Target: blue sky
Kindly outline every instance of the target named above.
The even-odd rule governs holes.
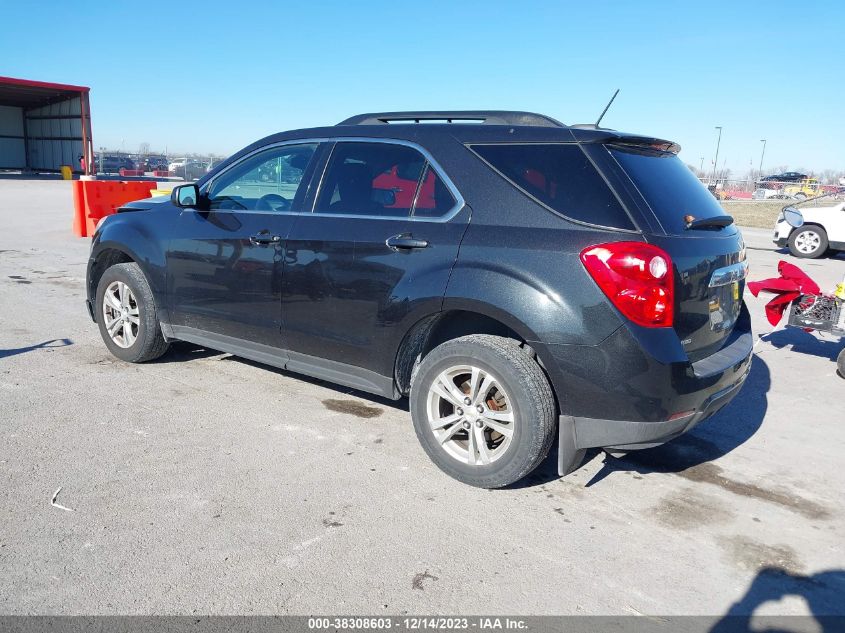
[[[762,137],[768,139],[764,168],[845,169],[844,2],[835,2],[601,2],[438,2],[367,1],[337,2],[207,1],[172,0],[165,9],[153,9],[153,2],[27,2],[0,0],[4,28],[0,46],[0,75],[91,86],[94,145],[135,151],[142,141],[159,150],[230,153],[264,135],[280,130],[334,123],[354,113],[378,110],[429,109],[519,109],[546,113],[568,123],[593,122],[616,87],[622,90],[603,123],[612,128],[670,138],[682,144],[684,161],[708,169],[715,153],[716,125],[724,126],[719,162],[740,173],[759,163]]]

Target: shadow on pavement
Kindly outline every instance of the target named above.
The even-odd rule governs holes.
[[[207,358],[214,356],[221,355],[222,352],[205,348],[201,346],[181,341],[175,341],[171,345],[166,354],[155,360],[151,361],[152,364],[161,363],[185,362]]]
[[[73,344],[72,340],[65,338],[60,339],[52,339],[38,344],[20,348],[4,349],[0,349],[0,359],[9,357],[33,351],[40,349],[65,347]]]
[[[795,352],[817,356],[835,361],[839,353],[845,346],[845,339],[829,334],[823,338],[807,332],[800,328],[790,327],[763,336],[763,341],[778,349],[791,346],[791,350]]]
[[[824,633],[842,631],[845,624],[845,570],[838,569],[821,572],[808,576],[791,573],[779,567],[765,567],[759,571],[741,600],[733,604],[724,616],[710,629],[710,633],[736,633],[743,632],[772,633],[795,630],[794,624],[800,624],[802,630],[820,630]],[[805,618],[793,616],[765,616],[752,618],[754,611],[764,603],[779,600],[787,596],[798,596],[805,600],[815,621],[815,626],[805,627]]]

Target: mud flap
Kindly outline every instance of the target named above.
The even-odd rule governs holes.
[[[578,449],[577,444],[574,417],[563,415],[559,417],[558,467],[559,476],[564,476],[576,470],[581,464],[586,453],[586,449]]]

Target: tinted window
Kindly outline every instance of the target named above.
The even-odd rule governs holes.
[[[410,147],[386,143],[348,142],[338,142],[335,146],[324,176],[315,211],[323,213],[353,214],[392,217],[403,217],[409,215],[425,163],[424,156]]]
[[[441,178],[428,164],[421,182],[417,195],[413,213],[414,217],[441,217],[451,210],[457,202]]]
[[[635,229],[634,225],[609,188],[581,149],[576,144],[508,144],[504,145],[475,145],[471,148],[514,184],[534,198],[566,217],[591,224],[626,229]]]
[[[222,174],[211,186],[208,193],[211,209],[249,210],[269,212],[291,210],[298,210],[304,193],[300,187],[304,172],[310,161],[316,148],[316,144],[281,146],[264,151],[242,161]],[[196,165],[188,164],[187,168],[196,168]]]
[[[666,232],[672,234],[684,234],[686,227],[684,216],[689,214],[699,219],[725,215],[725,212],[713,196],[675,154],[642,149],[611,146],[610,151],[633,181],[652,209]]]

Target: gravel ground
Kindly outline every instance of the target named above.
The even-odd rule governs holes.
[[[312,613],[719,614],[728,612],[845,614],[845,545],[842,405],[845,381],[836,376],[834,359],[843,343],[794,330],[779,330],[758,343],[750,378],[739,398],[690,434],[662,447],[616,459],[594,451],[578,472],[559,480],[552,459],[518,487],[492,492],[466,487],[444,476],[429,462],[414,438],[405,402],[393,403],[192,346],[180,345],[158,362],[136,367],[109,356],[83,306],[83,288],[88,241],[70,235],[71,195],[68,182],[6,180],[0,186],[0,614],[305,614]],[[753,278],[771,276],[782,254],[771,251],[766,232],[747,233]],[[832,287],[845,271],[842,258],[800,263],[823,287]],[[758,334],[772,329],[762,318],[762,301],[748,298]],[[74,512],[50,506],[59,486],[58,502]]]

